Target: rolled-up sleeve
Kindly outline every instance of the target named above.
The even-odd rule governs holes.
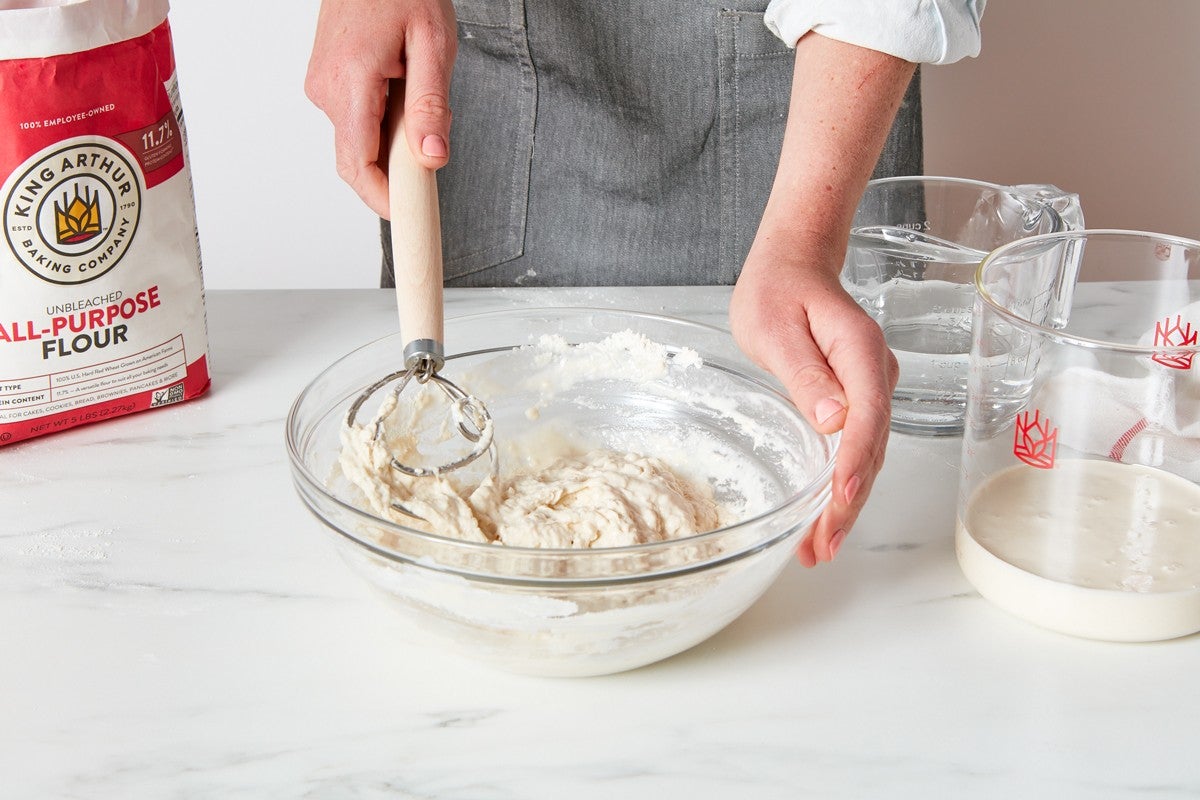
[[[986,0],[771,0],[766,11],[765,20],[767,27],[789,46],[793,46],[805,34],[812,31],[833,39],[884,52],[915,63],[947,64],[979,53],[981,45],[980,24]]]

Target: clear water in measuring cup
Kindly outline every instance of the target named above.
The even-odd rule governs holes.
[[[888,226],[872,226],[853,229],[842,285],[879,325],[901,368],[892,404],[892,427],[898,430],[926,433],[954,434],[961,431],[965,411],[967,365],[971,342],[971,315],[974,296],[973,271],[986,254],[918,231]]]

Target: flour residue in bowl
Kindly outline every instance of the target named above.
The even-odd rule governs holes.
[[[430,413],[428,391],[405,408],[396,408],[396,397],[389,395],[371,422],[344,426],[339,464],[343,475],[359,489],[372,513],[396,523],[463,540],[536,548],[586,548],[617,547],[678,539],[717,529],[734,521],[734,511],[716,500],[712,483],[682,474],[667,458],[674,453],[653,454],[580,442],[550,426],[534,427],[507,441],[499,434],[502,450],[498,475],[448,474],[431,477],[411,477],[390,466],[393,457],[410,464],[421,458],[421,416]],[[523,350],[528,358],[520,379],[533,398],[525,412],[526,419],[537,420],[544,406],[567,391],[598,380],[618,380],[633,386],[661,385],[672,372],[697,369],[703,364],[699,354],[686,348],[673,351],[629,330],[592,342],[569,344],[563,337],[547,335]],[[459,381],[474,390],[513,381],[502,369],[499,375],[484,371]],[[375,420],[385,423],[376,437]]]
[[[377,446],[362,428],[343,428],[347,411],[362,389],[384,374],[397,355],[400,336],[387,337],[346,357],[306,388],[289,417],[289,443],[298,448],[297,485],[310,508],[334,531],[341,554],[401,610],[419,637],[467,654],[472,660],[523,673],[549,675],[605,675],[662,659],[702,641],[743,613],[790,561],[795,546],[827,502],[836,438],[814,433],[768,374],[749,365],[726,331],[664,318],[591,309],[539,309],[449,321],[446,344],[452,354],[440,373],[485,404],[494,423],[497,480],[487,482],[490,465],[484,457],[444,479],[422,483],[421,493],[443,491],[423,512],[465,513],[471,523],[420,523],[393,509],[391,501],[411,503],[412,491],[390,468],[391,451],[413,467],[451,463],[470,447],[457,428],[445,394],[408,385],[388,421],[391,440],[412,445],[414,461],[387,441]],[[535,482],[518,490],[536,507],[557,506],[558,521],[534,526],[540,538],[557,525],[556,536],[593,544],[588,550],[507,546],[490,535],[477,510],[500,501],[523,474]],[[542,479],[596,464],[627,482],[645,481],[670,501],[647,522],[646,500],[627,490],[540,496]],[[628,547],[606,547],[604,537],[620,520],[681,534],[681,538]],[[717,523],[694,521],[691,529],[718,528],[692,537],[671,522],[690,495],[718,515]],[[569,500],[602,509],[603,535],[580,535]],[[446,538],[465,528],[486,544]],[[540,512],[514,505],[514,515],[530,521]],[[356,419],[366,424],[373,404],[368,402]],[[679,481],[671,490],[671,478],[656,474],[659,464]],[[655,471],[644,467],[642,459],[658,461]],[[356,464],[366,469],[353,483]]]

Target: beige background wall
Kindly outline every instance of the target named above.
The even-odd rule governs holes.
[[[1046,182],[1080,193],[1088,227],[1138,228],[1200,239],[1200,3],[1194,0],[989,0],[983,23],[983,51],[978,58],[923,70],[926,172],[983,179],[1003,183]]]

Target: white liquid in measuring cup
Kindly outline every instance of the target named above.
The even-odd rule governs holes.
[[[1001,471],[976,488],[957,524],[956,549],[963,573],[983,596],[1011,613],[1048,628],[1073,635],[1115,641],[1149,641],[1172,638],[1200,631],[1200,486],[1163,470],[1099,460],[1065,459],[1047,471],[1019,465]]]

